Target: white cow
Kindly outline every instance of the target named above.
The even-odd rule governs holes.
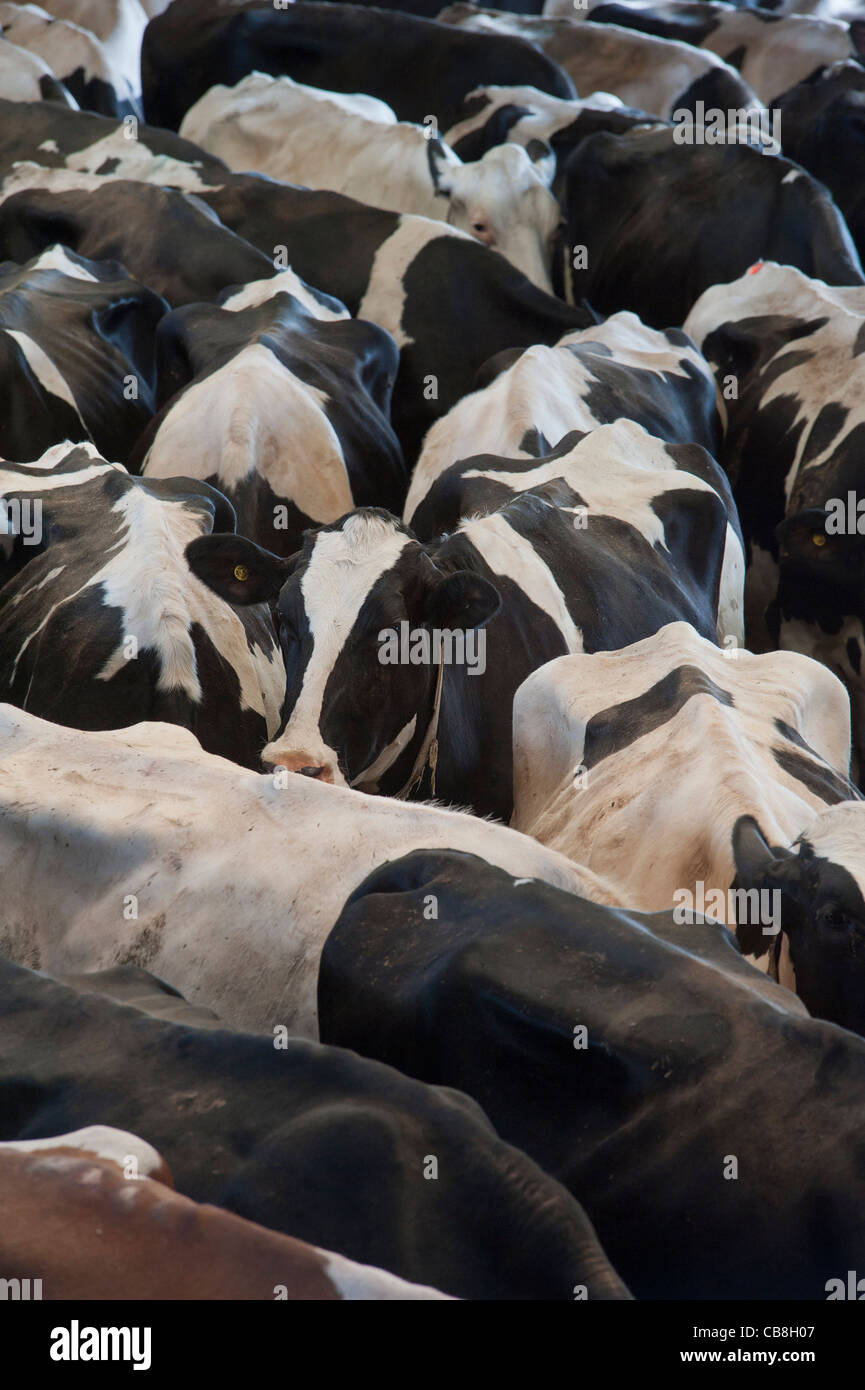
[[[788,844],[829,804],[858,795],[846,779],[850,753],[850,711],[844,687],[826,668],[806,657],[784,651],[758,655],[742,650],[721,651],[684,623],[672,623],[645,640],[618,651],[561,657],[536,671],[518,689],[514,703],[514,809],[512,825],[613,882],[623,902],[644,912],[686,906],[730,922],[737,921],[737,902],[728,896],[736,875],[731,835],[739,817],[754,816],[771,844]],[[762,932],[763,921],[739,939],[748,954],[761,957],[765,966],[778,929]]]
[[[112,69],[124,78],[134,93],[139,96],[141,92],[140,62],[141,44],[148,17],[138,0],[50,0],[50,11],[53,17],[69,21],[91,32],[100,42],[106,53]]]
[[[175,726],[147,723],[116,731],[93,733],[59,727],[9,706],[0,706],[0,742],[4,770],[0,785],[0,872],[5,900],[0,948],[17,961],[53,972],[98,970],[122,961],[146,966],[190,999],[211,1006],[229,1027],[268,1032],[282,1023],[294,1034],[316,1037],[316,980],[321,949],[347,897],[375,867],[419,848],[449,848],[479,855],[521,879],[534,877],[605,903],[615,899],[598,877],[510,829],[436,807],[375,797],[289,774],[259,775],[203,752],[192,734]]]
[[[498,251],[544,290],[551,290],[550,265],[553,240],[561,219],[558,204],[548,189],[555,171],[555,158],[546,146],[505,145],[488,151],[481,160],[466,165],[425,127],[406,122],[390,122],[365,110],[370,98],[323,92],[283,78],[253,72],[234,87],[214,86],[186,113],[179,134],[220,158],[234,171],[253,170],[282,181],[336,191],[381,208],[447,221]]]

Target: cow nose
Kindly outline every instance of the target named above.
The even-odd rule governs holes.
[[[266,767],[273,769],[281,767],[290,772],[331,784],[335,781],[333,764],[329,761],[316,761],[314,756],[307,753],[281,753],[275,750],[270,754],[266,749],[264,761]]]

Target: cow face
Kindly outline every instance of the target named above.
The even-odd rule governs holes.
[[[449,199],[447,222],[501,253],[536,285],[552,294],[550,270],[554,241],[562,220],[559,205],[550,191],[556,160],[551,148],[543,142],[534,140],[526,147],[510,144],[495,147],[473,164],[452,163],[431,143],[428,156],[436,193]]]
[[[738,883],[743,887],[781,891],[780,925],[789,943],[797,991],[811,1014],[865,1035],[865,907],[861,872],[854,876],[856,860],[862,868],[861,840],[865,825],[865,810],[861,803],[847,803],[823,813],[796,843],[797,854],[791,848],[769,847],[754,817],[740,817],[733,828],[732,843]]]
[[[263,762],[337,785],[395,793],[407,783],[432,721],[439,668],[425,656],[419,631],[469,629],[483,625],[500,606],[499,593],[489,581],[464,569],[446,574],[437,568],[431,553],[391,514],[373,508],[357,510],[333,524],[307,533],[301,552],[285,560],[236,535],[212,535],[187,547],[187,562],[199,579],[234,604],[274,601],[287,676],[281,733],[262,751]]]

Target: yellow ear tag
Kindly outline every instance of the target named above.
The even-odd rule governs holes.
[[[826,544],[827,540],[826,536],[821,533],[814,533],[811,538],[814,545],[820,547],[824,546]]]
[[[245,582],[249,577],[249,569],[244,565],[237,565],[234,569],[234,577],[241,582]]]

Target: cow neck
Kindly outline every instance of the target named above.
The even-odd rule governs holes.
[[[435,779],[438,754],[438,741],[437,734],[441,703],[444,667],[445,663],[439,660],[434,696],[432,715],[425,735],[414,762],[410,776],[401,790],[395,794],[397,799],[405,799],[422,780],[425,770],[429,766],[431,777],[431,795],[435,796]]]

